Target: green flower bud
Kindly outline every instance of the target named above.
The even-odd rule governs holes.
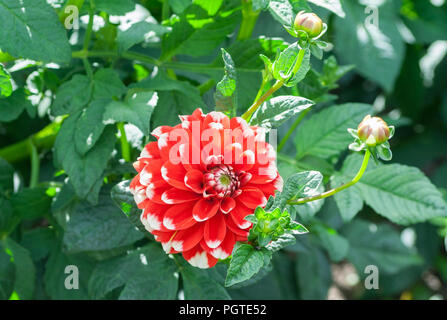
[[[299,31],[300,30],[307,32],[310,37],[313,38],[317,36],[322,32],[323,28],[323,23],[322,21],[316,14],[312,13],[306,13],[302,11],[297,14],[297,15],[294,22],[294,26],[295,30]]]
[[[357,133],[360,140],[370,147],[375,147],[373,146],[379,145],[387,141],[390,137],[390,129],[385,121],[379,117],[372,117],[368,114],[361,122],[358,127]]]

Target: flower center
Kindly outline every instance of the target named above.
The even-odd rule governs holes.
[[[239,188],[239,180],[238,176],[230,166],[224,165],[219,165],[212,168],[204,175],[205,185],[205,196],[216,196],[222,198],[226,196],[231,196],[235,190]]]

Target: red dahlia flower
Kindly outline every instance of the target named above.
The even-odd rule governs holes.
[[[143,209],[141,220],[145,227],[162,245],[166,253],[182,253],[184,257],[191,265],[201,268],[212,268],[219,259],[225,259],[231,254],[236,241],[246,241],[252,224],[243,218],[251,214],[257,206],[265,206],[270,195],[274,195],[275,190],[281,190],[283,181],[276,168],[276,154],[274,148],[265,141],[265,134],[261,128],[248,125],[246,121],[238,117],[230,119],[221,112],[204,113],[198,108],[192,115],[180,116],[181,123],[173,127],[163,126],[157,128],[151,133],[157,138],[157,142],[149,142],[134,165],[138,173],[131,182],[130,187],[139,208]]]

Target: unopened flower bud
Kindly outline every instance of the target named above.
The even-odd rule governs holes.
[[[377,145],[381,144],[385,142],[389,139],[390,135],[390,129],[385,121],[379,117],[372,117],[368,114],[362,121],[359,125],[357,133],[360,140],[366,143],[369,147],[373,147]]]
[[[310,37],[313,38],[317,36],[322,32],[323,28],[323,23],[322,21],[316,14],[312,13],[306,13],[302,11],[297,14],[294,23],[295,30],[301,30],[307,32]]]

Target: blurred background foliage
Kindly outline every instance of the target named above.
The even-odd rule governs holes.
[[[138,0],[95,0],[96,11],[88,56],[83,50],[90,8],[89,1],[67,1],[81,8],[80,29],[67,31],[73,54],[54,42],[55,48],[28,47],[29,55],[25,56],[11,43],[20,39],[0,39],[1,80],[11,74],[14,92],[0,101],[0,232],[4,251],[0,249],[0,298],[43,299],[138,298],[327,299],[447,299],[447,218],[441,218],[402,227],[377,214],[360,199],[360,208],[341,213],[339,200],[327,199],[319,212],[301,222],[309,228],[310,234],[299,237],[297,244],[278,253],[273,260],[272,269],[240,287],[225,289],[221,286],[223,265],[207,271],[198,271],[186,265],[174,269],[154,245],[136,249],[147,242],[142,232],[137,232],[110,198],[111,187],[134,172],[128,162],[123,162],[115,127],[105,126],[93,131],[101,121],[93,110],[89,122],[76,121],[74,114],[88,103],[89,89],[97,99],[126,100],[141,89],[158,96],[149,125],[120,118],[121,106],[109,111],[112,122],[126,122],[127,137],[131,144],[131,159],[135,159],[151,127],[177,123],[177,115],[190,113],[194,108],[214,109],[215,84],[223,77],[220,47],[226,48],[235,62],[238,79],[237,95],[239,114],[251,104],[261,84],[263,64],[258,55],[262,53],[270,57],[294,40],[284,29],[270,9],[253,12],[251,8],[267,8],[272,1]],[[300,146],[306,142],[305,127],[314,114],[331,105],[352,102],[365,103],[397,129],[391,143],[395,162],[417,167],[447,196],[447,4],[442,0],[344,0],[338,1],[290,0],[295,12],[304,9],[317,13],[329,26],[324,40],[333,44],[333,50],[325,52],[323,60],[312,59],[312,69],[296,87],[279,89],[278,95],[291,94],[303,96],[317,103],[281,151],[279,166],[284,178],[299,170],[320,170],[329,179],[333,172],[341,170],[350,138],[347,133],[342,155],[301,154]],[[80,267],[80,290],[66,290],[63,286],[66,264]],[[363,283],[367,264],[380,266],[379,290],[365,290]],[[74,145],[86,138],[85,133],[94,133],[96,155],[89,158],[79,151],[88,152],[90,146]],[[143,253],[157,261],[155,270],[142,268],[138,256]],[[85,81],[83,58],[88,58],[93,68],[92,85]],[[0,29],[8,28],[4,5],[10,1],[0,0]],[[49,1],[63,22],[65,0]],[[364,24],[377,11],[379,29],[374,32]],[[163,278],[163,291],[151,291],[155,278]],[[293,123],[292,118],[279,129],[279,138],[283,137]],[[346,207],[359,205],[354,192],[349,194]],[[353,127],[359,122],[357,114],[347,123]],[[30,163],[37,165],[38,176],[33,176]],[[171,275],[175,272],[181,272],[181,284]],[[72,114],[61,128],[62,115]],[[8,87],[2,87],[1,95],[7,96]],[[36,7],[48,9],[43,0]],[[92,103],[88,110],[103,108]],[[67,162],[76,164],[71,170]]]

